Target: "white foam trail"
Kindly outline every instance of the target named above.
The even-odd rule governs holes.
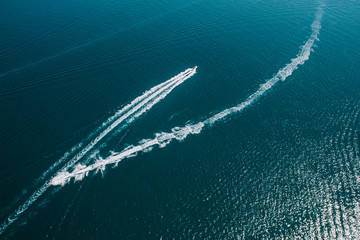
[[[74,168],[72,172],[62,171],[57,174],[50,182],[51,185],[64,185],[72,179],[76,181],[82,180],[86,176],[92,171],[104,171],[107,165],[115,164],[115,167],[121,160],[135,156],[140,152],[147,152],[152,150],[154,146],[158,146],[162,148],[169,144],[174,139],[181,141],[191,134],[199,134],[203,128],[212,126],[214,123],[222,120],[228,116],[243,111],[246,107],[250,106],[268,91],[277,83],[281,80],[284,81],[289,76],[298,68],[298,66],[303,64],[308,60],[314,44],[314,42],[318,40],[318,36],[321,26],[321,20],[323,13],[322,5],[320,6],[315,19],[312,25],[312,33],[310,37],[302,47],[296,58],[292,59],[291,62],[281,69],[278,72],[274,77],[266,81],[256,92],[251,95],[243,102],[233,107],[224,110],[201,122],[194,124],[189,124],[182,127],[174,127],[170,133],[162,132],[156,133],[154,138],[141,140],[138,145],[128,147],[119,153],[114,153],[106,159],[99,159],[94,163],[87,166],[79,164]]]
[[[103,122],[101,126],[89,135],[87,139],[89,139],[103,128],[106,127],[117,118],[123,115],[131,109],[132,109],[140,103],[149,98],[152,94],[156,93],[160,90],[172,83],[178,80],[182,77],[192,72],[191,67],[183,72],[168,80],[148,90],[118,111],[112,116],[108,118],[105,122]],[[86,140],[82,141],[65,154],[57,161],[51,166],[50,166],[48,170],[43,173],[39,180],[44,180],[47,176],[53,172],[55,168],[65,161],[69,159],[69,158],[76,150],[81,152],[74,156],[71,162],[80,160],[86,153],[90,150],[102,139],[106,136],[108,132],[114,128],[107,131],[103,131],[99,136],[84,148],[80,150]]]
[[[179,74],[175,77],[169,80],[169,83],[164,85],[156,90],[151,92],[148,97],[142,99],[136,102],[136,104],[128,104],[131,106],[126,109],[128,111],[121,111],[120,109],[122,115],[111,124],[104,130],[92,141],[85,147],[61,169],[67,169],[72,166],[77,162],[85,155],[110,132],[115,128],[122,122],[126,121],[126,125],[132,122],[142,114],[149,110],[151,108],[157,103],[164,98],[176,87],[195,74],[195,72],[191,68]]]
[[[67,171],[71,167],[78,161],[102,139],[112,130],[118,126],[121,122],[125,122],[125,126],[136,120],[141,115],[147,111],[157,103],[167,96],[171,91],[186,80],[193,76],[196,72],[194,68],[189,68],[171,79],[149,90],[119,111],[112,117],[108,119],[105,123],[110,125],[102,132],[79,153],[66,164],[60,171],[61,172]],[[4,233],[7,228],[15,221],[41,196],[42,196],[51,185],[51,181],[55,176],[49,179],[37,190],[12,214],[8,218],[0,227],[0,235]],[[109,123],[115,119],[116,119],[112,124]],[[115,118],[121,116],[117,119]],[[78,167],[73,168],[77,169]]]

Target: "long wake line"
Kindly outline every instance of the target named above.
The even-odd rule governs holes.
[[[312,34],[305,44],[302,47],[296,58],[292,59],[290,63],[278,71],[276,75],[262,84],[258,90],[251,95],[243,102],[233,107],[224,110],[219,113],[212,116],[204,121],[193,124],[189,124],[182,127],[173,127],[170,133],[162,132],[156,133],[154,138],[141,140],[138,145],[128,147],[119,153],[114,153],[106,159],[100,159],[88,166],[79,164],[70,172],[66,171],[59,172],[50,182],[51,185],[64,185],[73,179],[76,181],[80,181],[92,171],[96,171],[96,172],[105,170],[106,166],[113,164],[117,165],[122,160],[127,158],[136,156],[139,152],[147,152],[152,150],[154,146],[158,146],[162,148],[169,144],[174,139],[181,141],[191,134],[198,134],[206,127],[210,127],[215,123],[220,121],[230,115],[241,112],[246,108],[250,106],[273,87],[277,83],[280,81],[285,81],[288,76],[292,75],[293,71],[297,69],[299,65],[303,65],[309,58],[315,42],[319,40],[318,37],[321,26],[321,21],[323,14],[323,5],[320,5],[314,21],[311,26],[312,30]]]
[[[122,130],[129,126],[134,121],[163,99],[175,88],[191,77],[196,73],[196,67],[190,68],[163,83],[156,86],[147,91],[117,112],[111,117],[106,120],[95,132],[97,132],[102,128],[106,128],[89,143],[85,147],[81,148],[83,144],[80,143],[74,147],[71,151],[67,153],[50,167],[47,171],[46,170],[39,179],[46,182],[39,188],[12,214],[8,218],[0,227],[0,234],[3,234],[7,228],[21,216],[38,198],[44,194],[51,185],[51,181],[56,175],[53,176],[45,181],[45,178],[52,173],[55,168],[62,163],[67,160],[69,155],[78,150],[78,153],[63,166],[58,172],[66,172],[71,168],[79,161],[107,135],[114,129],[118,127]]]
[[[140,141],[138,145],[128,147],[119,153],[114,153],[106,159],[100,159],[90,165],[75,164],[112,130],[123,122],[122,129],[135,120],[142,114],[147,111],[155,104],[159,102],[177,86],[195,74],[196,70],[191,68],[164,83],[157,86],[144,93],[143,95],[137,98],[104,123],[105,130],[100,133],[94,140],[87,145],[59,171],[49,179],[34,193],[12,214],[8,218],[0,227],[0,234],[3,234],[10,225],[14,222],[41,196],[45,193],[50,186],[55,185],[63,185],[69,182],[73,179],[77,181],[81,180],[92,171],[103,171],[107,165],[116,164],[124,159],[135,156],[139,153],[151,151],[156,146],[162,148],[168,145],[174,139],[180,141],[184,140],[189,134],[198,134],[207,127],[211,127],[215,123],[220,121],[233,114],[241,112],[246,108],[250,106],[273,87],[278,81],[283,81],[297,69],[299,65],[303,65],[309,58],[314,44],[318,39],[319,32],[321,28],[321,21],[323,14],[323,4],[318,9],[315,20],[312,24],[312,33],[310,37],[302,47],[296,58],[292,59],[290,63],[278,71],[276,75],[262,84],[258,90],[251,95],[243,102],[233,107],[224,110],[219,113],[214,115],[203,121],[193,124],[188,124],[183,127],[175,127],[168,133],[164,132],[156,133],[154,139],[144,139]],[[63,160],[54,164],[59,165]]]
[[[171,84],[175,84],[175,85],[171,90],[182,82],[175,83],[183,77],[192,74],[190,77],[194,74],[192,69],[187,69],[187,70],[168,80],[148,90],[118,111],[114,115],[109,118],[96,130],[90,134],[89,138],[94,135],[103,128],[108,127],[100,133],[97,137],[84,147],[85,148],[80,149],[83,144],[82,142],[75,146],[71,151],[67,153],[50,167],[46,172],[44,172],[40,178],[41,181],[46,177],[59,165],[64,161],[68,160],[69,155],[70,155],[78,149],[78,153],[67,163],[67,168],[70,167],[85,156],[88,152],[110,132],[115,128],[121,123],[130,117],[133,118],[132,115],[151,100],[155,100],[159,98],[158,94],[165,91]],[[150,109],[153,105],[158,102],[157,100],[154,104],[146,105],[149,107],[143,109],[140,114]],[[128,119],[126,125],[120,130],[123,130],[130,123]],[[136,117],[140,116],[138,112],[135,116]],[[165,92],[169,93],[169,89]],[[160,101],[162,98],[160,94]],[[112,124],[109,126],[107,125]]]
[[[91,133],[90,134],[88,138],[89,140],[92,137],[102,129],[110,124],[117,118],[118,118],[128,111],[129,109],[134,107],[135,106],[140,102],[147,98],[153,93],[162,87],[168,84],[173,81],[178,77],[176,76],[163,83],[160,84],[143,93],[142,95],[138,97],[118,111],[112,116],[108,118],[105,122],[102,123],[100,127]],[[42,180],[50,174],[59,165],[68,159],[73,153],[77,151],[82,152],[87,148],[91,148],[90,146],[94,144],[88,144],[87,147],[86,147],[81,150],[81,148],[86,140],[82,141],[84,142],[81,142],[75,146],[69,151],[67,152],[56,162],[45,172],[44,172],[40,178],[40,180]],[[79,156],[80,152],[76,155]],[[94,139],[93,142],[95,141]]]

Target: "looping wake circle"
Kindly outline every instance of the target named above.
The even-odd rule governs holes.
[[[241,112],[246,108],[250,106],[273,87],[277,83],[280,81],[284,81],[297,69],[299,65],[303,65],[309,58],[315,41],[319,40],[318,37],[321,26],[321,21],[323,14],[323,9],[321,5],[312,24],[312,33],[310,37],[302,47],[296,58],[292,59],[290,63],[278,71],[276,75],[262,84],[258,90],[252,94],[243,102],[233,107],[224,110],[214,115],[203,121],[193,124],[189,124],[182,127],[175,127],[171,129],[171,132],[164,132],[154,133],[155,137],[152,139],[144,139],[139,141],[138,145],[128,147],[121,152],[113,154],[105,159],[99,159],[94,163],[87,166],[79,163],[71,172],[65,171],[59,172],[50,182],[51,185],[64,185],[72,179],[76,181],[80,181],[92,171],[99,172],[104,171],[107,165],[118,164],[121,160],[135,156],[141,152],[148,152],[152,150],[154,146],[158,146],[162,148],[169,144],[173,140],[183,141],[188,135],[198,134],[206,127],[210,127],[215,123],[223,120],[230,115]]]
[[[52,186],[62,186],[74,179],[76,181],[80,181],[92,171],[97,172],[104,171],[107,165],[115,165],[124,159],[136,156],[139,153],[149,152],[156,146],[161,148],[165,147],[173,140],[182,141],[190,135],[200,134],[202,130],[212,127],[215,123],[220,122],[229,116],[240,112],[249,107],[257,101],[271,89],[274,85],[280,81],[285,81],[299,66],[304,64],[308,60],[313,49],[314,43],[319,40],[318,37],[320,31],[324,5],[320,4],[314,21],[311,26],[312,30],[311,35],[306,42],[301,48],[297,56],[291,60],[291,62],[277,72],[275,76],[268,80],[263,84],[252,94],[241,103],[211,116],[205,120],[194,124],[188,124],[182,127],[173,127],[170,132],[163,132],[155,133],[153,139],[143,139],[136,145],[131,145],[122,151],[117,153],[113,153],[105,159],[99,159],[94,163],[87,165],[78,162],[91,150],[110,132],[115,128],[120,127],[121,130],[125,128],[153,106],[164,98],[177,86],[196,73],[196,68],[190,68],[165,82],[152,88],[117,112],[114,116],[110,117],[100,128],[106,128],[99,134],[92,134],[97,136],[84,147],[82,143],[79,144],[50,167],[40,178],[40,179],[46,182],[36,191],[12,214],[7,219],[0,227],[0,235],[4,233],[10,225],[16,221],[30,206]],[[46,176],[52,173],[57,166],[63,163],[67,161],[63,167],[45,181]],[[68,159],[73,152],[78,152],[73,158]]]

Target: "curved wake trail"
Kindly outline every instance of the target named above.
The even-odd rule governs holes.
[[[134,106],[128,111],[116,120],[109,126],[103,131],[91,142],[84,148],[71,160],[61,169],[67,169],[73,166],[77,162],[85,155],[110,132],[115,128],[121,123],[125,121],[125,127],[151,108],[157,103],[164,98],[176,87],[195,74],[195,71],[192,71],[192,69],[188,69],[183,73],[180,74],[173,80],[168,84],[153,93],[147,98],[144,99]]]
[[[108,132],[110,132],[113,128],[107,131],[105,130],[90,143],[82,149],[83,145],[97,133],[110,124],[116,119],[122,116],[126,113],[131,109],[132,109],[140,103],[147,99],[156,93],[162,90],[170,84],[182,77],[190,73],[192,69],[188,69],[183,72],[168,80],[148,90],[125,106],[119,110],[112,116],[102,123],[101,126],[91,133],[89,135],[86,139],[79,143],[75,146],[69,151],[65,153],[62,157],[46,170],[37,181],[43,180],[50,174],[62,163],[70,158],[76,151],[81,151],[76,155],[74,156],[72,160],[81,158],[99,142],[102,138],[106,136]]]
[[[118,111],[112,116],[102,123],[101,127],[93,132],[99,132],[102,128],[107,127],[107,128],[100,133],[97,137],[82,149],[81,149],[79,153],[74,156],[67,165],[69,167],[81,159],[85,155],[100,141],[111,131],[128,118],[131,117],[133,118],[132,115],[150,101],[154,99],[157,95],[173,85],[177,86],[181,83],[177,83],[177,81],[181,80],[185,77],[189,76],[188,78],[195,74],[191,68],[181,73],[174,77],[156,86],[145,92],[140,96],[135,99],[124,107]],[[41,179],[43,179],[47,176],[59,165],[66,160],[70,154],[66,153],[65,155],[56,162],[42,175]],[[147,108],[140,112],[141,114],[137,114],[133,117],[137,117],[151,108],[158,101],[153,104],[147,105]],[[84,144],[80,143],[74,148],[77,150]],[[164,98],[170,91],[166,91],[166,95],[160,99]],[[129,119],[126,123],[130,124]],[[111,124],[108,128],[107,126],[110,124]],[[71,150],[70,153],[74,153]],[[116,118],[117,120],[113,122]],[[92,136],[93,134],[89,134]]]
[[[62,172],[67,171],[71,168],[102,140],[105,136],[122,123],[120,131],[124,129],[130,124],[143,114],[152,108],[156,104],[166,97],[172,90],[194,75],[196,73],[196,69],[190,68],[170,79],[165,82],[150,89],[117,112],[111,117],[107,119],[97,131],[102,128],[107,127],[100,134],[83,148],[57,172]],[[12,214],[8,218],[0,227],[0,235],[15,221],[41,196],[42,196],[51,185],[51,181],[56,175],[49,179],[29,197],[25,203],[24,203]],[[83,143],[80,143],[68,153],[67,153],[49,168],[39,179],[43,180],[59,165],[68,158],[70,154],[81,147]]]
[[[114,153],[106,159],[99,159],[93,164],[86,166],[79,163],[71,172],[65,171],[60,171],[50,182],[51,185],[64,185],[73,179],[76,181],[80,181],[92,171],[104,171],[107,165],[115,164],[115,166],[122,160],[127,158],[136,156],[139,152],[147,152],[152,150],[154,146],[158,146],[162,148],[169,144],[173,139],[180,141],[184,140],[189,134],[198,134],[206,127],[210,127],[215,123],[225,119],[227,116],[241,112],[246,108],[250,106],[271,89],[274,85],[280,81],[284,81],[288,76],[292,75],[293,71],[297,69],[299,65],[303,65],[309,58],[314,44],[318,39],[319,32],[321,27],[321,21],[323,14],[323,5],[320,5],[316,15],[315,20],[312,24],[312,33],[310,37],[302,47],[296,58],[292,59],[290,63],[278,71],[276,75],[262,84],[258,90],[252,94],[243,102],[233,107],[224,110],[214,115],[203,121],[193,124],[189,124],[182,127],[175,127],[168,133],[164,132],[156,133],[154,139],[144,139],[140,141],[138,145],[128,147],[119,153]]]

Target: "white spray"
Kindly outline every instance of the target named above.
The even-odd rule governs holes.
[[[140,152],[147,152],[152,150],[154,146],[158,146],[162,148],[169,144],[173,139],[180,141],[184,140],[189,134],[198,134],[206,127],[210,127],[215,123],[222,120],[228,116],[242,111],[246,108],[250,106],[268,91],[277,83],[281,80],[285,81],[287,77],[291,75],[297,68],[308,60],[313,49],[314,42],[318,40],[319,31],[320,31],[323,12],[322,6],[320,6],[315,19],[312,25],[312,33],[310,37],[302,47],[296,58],[292,59],[290,63],[278,71],[276,75],[262,84],[258,90],[251,95],[243,102],[233,107],[224,110],[201,122],[194,124],[189,124],[182,127],[175,127],[168,133],[164,132],[156,133],[154,138],[141,140],[138,145],[128,147],[119,153],[114,153],[105,159],[99,159],[94,163],[87,166],[79,164],[70,172],[66,171],[60,171],[50,182],[51,185],[64,185],[72,179],[76,181],[80,181],[92,171],[104,171],[106,166],[113,164],[117,165],[122,160],[127,158],[136,156]]]
[[[104,122],[104,126],[109,126],[104,130],[92,141],[87,145],[76,155],[61,168],[58,172],[65,172],[75,164],[112,130],[117,127],[120,123],[124,122],[123,128],[124,128],[134,121],[144,113],[146,112],[168,95],[173,89],[191,77],[196,73],[196,68],[190,68],[183,72],[163,83],[152,88],[146,92],[141,96],[137,98],[120,110],[113,116]],[[56,176],[52,176],[50,179],[46,180],[44,184],[39,188],[12,214],[8,218],[0,227],[0,235],[15,221],[41,196],[42,196],[51,185],[51,180]],[[66,159],[63,157],[56,162],[53,166],[42,175],[44,177],[53,169]],[[78,148],[81,145],[77,145]]]

